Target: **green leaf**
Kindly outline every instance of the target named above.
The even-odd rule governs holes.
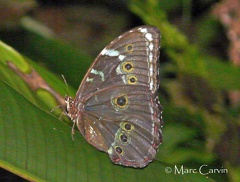
[[[0,41],[0,74],[1,78],[5,80],[6,82],[32,102],[42,108],[48,111],[52,110],[52,109],[58,105],[56,101],[52,95],[47,91],[43,89],[38,89],[34,92],[32,91],[22,78],[19,77],[8,65],[9,61],[10,62],[16,66],[18,70],[24,74],[30,74],[32,68],[36,69],[40,75],[44,78],[51,87],[56,90],[63,95],[66,93],[66,85],[62,82],[54,75],[50,72],[44,69],[43,69],[35,63],[21,55],[16,51],[7,45]],[[75,92],[71,87],[69,90],[71,94]]]
[[[32,58],[38,57],[49,69],[57,73],[64,74],[66,79],[69,84],[78,89],[79,83],[79,79],[83,78],[86,72],[86,70],[90,65],[93,60],[94,59],[87,55],[77,48],[68,44],[62,40],[58,39],[52,31],[46,27],[35,20],[29,17],[22,18],[21,25],[24,30],[26,42],[24,45],[21,45],[21,50],[25,49],[24,50],[29,57]]]
[[[178,181],[208,181],[210,180],[198,174],[175,175],[174,173],[168,174],[164,171],[166,167],[170,167],[174,169],[171,165],[164,164],[156,160],[147,167],[143,169],[136,169],[113,165],[107,155],[91,147],[77,131],[74,137],[74,142],[71,137],[71,127],[49,114],[30,102],[23,96],[7,84],[1,80],[0,85],[2,91],[0,105],[2,109],[0,111],[0,161],[0,167],[4,168],[26,179],[40,181],[44,180],[49,181],[137,181],[171,181],[178,178]]]
[[[22,56],[12,48],[1,42],[0,47],[0,71],[1,79],[0,86],[1,90],[0,103],[0,167],[4,168],[26,179],[33,181],[128,181],[147,181],[151,180],[160,181],[162,180],[169,181],[176,178],[180,181],[210,181],[199,174],[176,175],[173,173],[169,174],[165,172],[165,168],[170,166],[174,169],[171,165],[164,164],[156,160],[147,167],[143,169],[136,169],[116,165],[111,162],[107,154],[97,150],[87,143],[77,130],[73,141],[71,135],[71,127],[67,124],[59,120],[49,112],[47,108],[54,107],[57,103],[48,104],[48,102],[53,102],[54,99],[48,91],[44,90],[33,92],[23,80],[12,70],[7,65],[7,61],[13,62],[23,73],[28,74],[33,66],[39,73],[54,89],[58,88],[60,92],[64,92],[64,83],[48,71]]]
[[[143,169],[137,169],[125,167],[113,164],[109,159],[108,155],[95,149],[84,140],[80,133],[76,131],[74,137],[74,142],[71,137],[71,126],[59,120],[54,116],[45,110],[44,104],[50,101],[49,97],[42,96],[32,92],[19,76],[14,73],[7,65],[7,60],[15,63],[21,67],[20,61],[26,61],[26,67],[34,66],[42,75],[54,88],[58,85],[63,85],[64,83],[58,79],[52,74],[39,66],[33,64],[7,45],[2,43],[0,47],[1,54],[0,59],[0,71],[1,79],[0,86],[1,90],[0,103],[0,167],[4,168],[26,179],[33,181],[141,181],[208,181],[210,180],[199,174],[190,174],[180,175],[173,172],[169,174],[165,172],[165,168],[170,166],[173,170],[174,167],[156,160],[147,167]]]

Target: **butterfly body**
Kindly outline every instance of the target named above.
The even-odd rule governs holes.
[[[66,104],[66,113],[77,126],[79,130],[88,142],[95,147],[100,150],[108,153],[112,161],[117,164],[134,167],[144,167],[155,158],[158,147],[162,141],[162,135],[161,131],[162,123],[162,109],[158,99],[159,77],[159,53],[160,35],[159,31],[156,27],[148,26],[142,26],[133,29],[123,34],[111,42],[97,57],[85,76],[77,92],[75,99],[67,96],[65,100]]]

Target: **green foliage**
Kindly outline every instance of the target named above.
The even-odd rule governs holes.
[[[78,131],[75,133],[73,142],[71,135],[71,127],[64,122],[59,120],[49,112],[48,107],[55,107],[56,103],[50,102],[53,98],[45,94],[48,91],[40,90],[43,94],[38,94],[39,90],[36,92],[32,92],[21,79],[7,65],[7,60],[19,65],[24,62],[22,70],[26,67],[34,67],[48,82],[55,90],[60,84],[59,91],[61,94],[64,83],[47,70],[26,59],[14,50],[2,42],[0,45],[0,52],[5,53],[0,55],[0,73],[1,77],[0,86],[1,89],[0,110],[0,167],[4,168],[30,181],[140,181],[155,181],[173,181],[176,177],[174,173],[169,174],[165,172],[166,167],[170,167],[174,170],[174,166],[156,160],[147,167],[143,169],[128,168],[113,164],[105,153],[98,151],[87,143]],[[189,174],[186,176],[179,174],[177,178],[180,181],[211,181],[199,174]]]
[[[240,90],[240,68],[234,66],[228,62],[224,62],[219,58],[215,56],[206,54],[208,48],[200,46],[210,46],[211,40],[216,37],[219,27],[211,15],[204,14],[204,18],[200,19],[200,22],[193,22],[198,25],[195,30],[198,34],[199,38],[195,40],[200,44],[190,43],[185,35],[174,26],[169,23],[165,10],[170,11],[170,8],[165,1],[152,0],[142,1],[132,0],[129,5],[130,9],[142,19],[144,23],[156,26],[161,30],[162,38],[162,51],[168,56],[169,62],[163,65],[161,70],[163,73],[161,85],[168,97],[163,100],[165,125],[163,130],[166,138],[162,146],[163,150],[169,152],[169,157],[163,153],[162,161],[171,161],[171,163],[185,164],[191,166],[201,164],[209,164],[219,168],[219,162],[223,166],[227,167],[224,162],[226,161],[231,162],[229,166],[236,165],[236,159],[240,154],[238,143],[239,143],[239,107],[231,108],[225,101],[223,91]],[[230,156],[223,158],[217,154],[221,152],[221,145],[229,140],[231,141],[227,146],[227,150],[223,151],[224,155],[228,154]],[[224,174],[216,175],[211,176],[219,181],[226,181],[226,173],[225,178],[221,178]],[[231,176],[240,175],[237,171],[230,173],[229,179],[235,181]],[[176,144],[171,146],[171,141],[173,137],[179,137],[179,141],[175,139]],[[177,76],[173,79],[168,78],[169,73]],[[180,6],[177,2],[172,8],[173,10]],[[228,110],[232,110],[235,114],[233,117]],[[230,130],[232,133],[230,136],[225,133]],[[185,133],[188,138],[184,138],[182,133]],[[183,112],[178,112],[181,107]],[[181,154],[182,149],[187,149]],[[232,130],[229,128],[238,128]],[[193,156],[193,150],[195,155],[196,157]],[[170,133],[174,133],[172,137]]]

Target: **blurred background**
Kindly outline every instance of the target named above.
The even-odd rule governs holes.
[[[160,72],[161,77],[160,94],[160,100],[163,107],[164,128],[163,129],[164,141],[160,148],[158,159],[163,162],[175,165],[183,165],[188,168],[198,168],[203,165],[207,165],[206,170],[213,169],[227,169],[227,172],[216,172],[207,176],[217,181],[227,181],[231,182],[240,181],[240,74],[239,70],[240,62],[240,0],[174,0],[170,1],[166,0],[122,0],[116,1],[98,0],[54,0],[50,1],[30,0],[0,0],[0,39],[20,52],[50,70],[58,76],[64,75],[69,85],[77,89],[83,77],[91,63],[98,54],[109,42],[122,33],[133,27],[145,24],[157,26],[162,34],[162,40],[160,61],[161,65]],[[2,169],[0,169],[0,181],[26,181]],[[81,60],[74,59],[76,53]]]

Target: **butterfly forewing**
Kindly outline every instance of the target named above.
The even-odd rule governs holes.
[[[158,70],[156,59],[158,59],[159,55],[159,32],[157,28],[153,27],[145,26],[141,26],[133,29],[125,33],[114,40],[107,46],[105,47],[97,57],[87,73],[84,78],[82,82],[76,95],[79,98],[87,96],[91,93],[99,89],[108,87],[113,85],[122,84],[126,84],[128,83],[133,84],[136,83],[129,80],[134,80],[134,78],[130,76],[133,74],[140,74],[138,79],[138,83],[151,87],[155,87],[151,90],[155,91],[158,87],[156,75],[154,75]],[[151,78],[151,85],[147,84]],[[132,66],[134,69],[131,70]]]
[[[157,28],[149,26],[142,26],[133,29],[123,34],[110,43],[97,57],[84,78],[81,84],[74,100],[68,114],[77,125],[80,131],[89,143],[98,149],[107,152],[114,163],[134,167],[144,167],[155,158],[157,149],[162,140],[161,129],[162,122],[161,119],[161,106],[158,100],[159,74],[159,48],[160,34]]]

